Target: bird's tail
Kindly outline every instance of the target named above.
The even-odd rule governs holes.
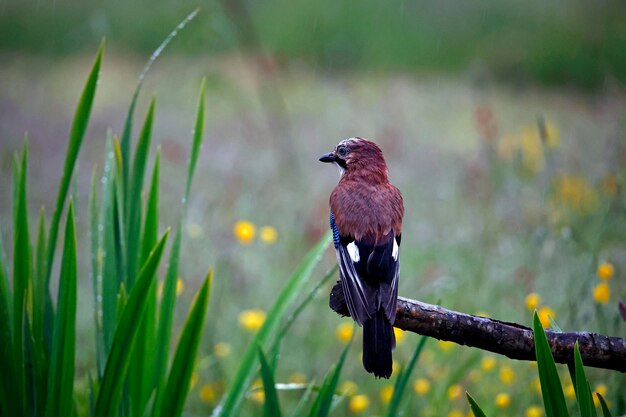
[[[395,345],[395,338],[392,325],[385,315],[384,309],[380,308],[374,316],[364,322],[363,327],[363,364],[366,371],[380,378],[389,378],[392,373],[392,351]]]

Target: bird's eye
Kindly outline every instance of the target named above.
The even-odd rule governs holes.
[[[344,146],[340,146],[337,150],[338,157],[339,156],[343,158],[347,156],[348,152],[347,148]]]

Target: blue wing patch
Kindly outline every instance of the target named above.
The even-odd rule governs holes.
[[[340,244],[340,234],[338,228],[336,224],[335,218],[331,210],[330,215],[330,217],[329,221],[333,236],[333,242],[335,249],[339,249],[338,248]]]

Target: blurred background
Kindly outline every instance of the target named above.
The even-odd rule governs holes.
[[[79,238],[87,249],[87,197],[92,169],[101,172],[108,128],[120,135],[130,99],[144,64],[163,39],[198,6],[201,12],[177,36],[148,73],[137,110],[136,134],[152,94],[157,97],[153,143],[161,145],[163,229],[175,223],[179,211],[200,79],[207,76],[207,127],[185,228],[178,306],[181,320],[209,265],[216,269],[209,316],[188,407],[190,413],[204,415],[215,406],[253,332],[289,274],[327,229],[328,197],[338,178],[337,170],[316,160],[344,138],[358,136],[374,139],[384,149],[392,181],[403,191],[405,207],[400,295],[464,311],[529,325],[534,308],[552,316],[564,331],[587,330],[624,336],[626,328],[617,311],[617,301],[625,295],[626,248],[623,185],[626,156],[626,6],[621,1],[438,1],[382,1],[226,0],[214,2],[182,1],[33,2],[4,0],[0,2],[0,188],[4,196],[10,193],[13,156],[27,132],[30,144],[30,200],[33,222],[41,205],[51,209],[61,171],[72,115],[99,42],[105,36],[107,44],[100,80],[75,186]],[[541,404],[534,366],[434,340],[429,342],[412,379],[409,411],[426,416],[467,415],[466,389],[494,415],[521,415]],[[338,356],[353,327],[327,308],[328,286],[306,310],[284,343],[277,378],[280,382],[320,380]],[[359,343],[355,343],[340,384],[349,394],[336,414],[380,415],[389,399],[389,382],[371,379],[361,368]],[[92,301],[88,256],[82,257],[79,309],[79,373],[85,381],[93,366]],[[626,412],[623,376],[596,370],[590,372],[594,389],[603,390],[617,412]],[[404,365],[419,339],[415,334],[399,334],[395,360]],[[0,199],[1,233],[5,242],[11,242],[11,199]],[[320,278],[336,261],[330,248],[317,274]],[[258,398],[249,396],[245,415],[259,415]],[[284,402],[297,401],[299,393],[286,393]]]

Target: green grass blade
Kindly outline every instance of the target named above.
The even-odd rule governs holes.
[[[329,415],[343,365],[349,349],[352,343],[352,338],[344,349],[337,364],[330,370],[324,380],[317,398],[312,407],[309,416],[312,417],[325,417]]]
[[[596,394],[600,403],[601,408],[603,413],[603,417],[612,417],[612,415],[610,411],[606,402],[601,394],[597,393]]]
[[[540,382],[546,415],[546,417],[564,417],[569,415],[567,409],[561,384],[556,367],[545,332],[543,328],[536,312],[534,313],[533,324],[535,348]]]
[[[115,233],[113,241],[115,245],[115,250],[117,274],[119,284],[127,284],[128,281],[126,265],[127,261],[126,247],[127,249],[126,233],[125,210],[126,200],[125,196],[126,186],[122,179],[122,167],[123,163],[119,140],[115,136],[113,140],[113,145],[115,161],[114,204],[114,230]]]
[[[254,365],[257,358],[256,346],[263,346],[269,339],[278,326],[286,311],[296,298],[312,274],[313,270],[330,242],[331,236],[329,232],[310,250],[281,291],[267,315],[265,322],[256,334],[242,357],[240,364],[232,384],[223,401],[213,412],[213,416],[226,416],[235,415],[246,389],[254,375],[256,369]]]
[[[127,263],[128,289],[132,290],[138,266],[139,256],[140,233],[142,210],[141,196],[145,174],[145,169],[151,142],[154,117],[155,103],[154,97],[151,101],[137,145],[135,153],[130,181],[130,185],[128,197],[128,205],[126,213],[127,218]]]
[[[13,377],[14,364],[13,357],[13,346],[12,342],[13,338],[12,325],[12,294],[9,288],[8,283],[7,264],[2,236],[0,229],[0,322],[6,324],[0,327],[0,369],[4,370],[0,374],[0,415],[19,415],[15,409],[15,399],[9,393],[10,389],[15,381]]]
[[[27,172],[28,146],[26,141],[22,153],[16,190],[16,199],[14,221],[13,286],[13,328],[14,338],[13,342],[15,371],[15,380],[12,386],[15,391],[13,397],[17,402],[22,414],[26,414],[26,375],[24,345],[24,317],[26,294],[31,278],[31,251],[29,233],[27,198]]]
[[[270,366],[266,357],[263,352],[262,348],[259,345],[258,349],[260,364],[260,371],[262,379],[265,397],[263,412],[263,417],[281,417],[281,411],[274,379],[274,369]]]
[[[70,185],[72,175],[77,158],[88,124],[92,106],[95,95],[104,48],[104,40],[100,46],[78,104],[74,117],[70,133],[68,147],[61,181],[54,211],[51,222],[47,245],[46,280],[47,287],[48,285],[56,251],[56,244],[59,224],[64,205]]]
[[[160,162],[160,147],[157,151],[152,175],[150,188],[146,210],[145,222],[144,222],[141,242],[140,263],[143,264],[148,257],[151,250],[157,242],[158,230],[159,213],[158,209],[159,205]]]
[[[156,308],[157,302],[156,281],[150,288],[147,297],[146,310],[141,321],[137,339],[134,345],[134,356],[129,373],[129,378],[132,403],[132,415],[137,416],[142,415],[154,385],[153,377],[154,367],[153,363],[156,344]],[[159,181],[160,165],[160,151],[157,151],[152,177],[141,241],[140,263],[144,263],[148,257],[151,249],[156,244],[158,231]]]
[[[179,220],[170,253],[169,263],[165,279],[163,284],[163,288],[159,314],[156,349],[154,365],[155,375],[155,385],[159,391],[163,388],[167,366],[169,350],[176,295],[176,284],[178,276],[178,270],[181,240],[182,221]]]
[[[76,314],[77,292],[76,288],[77,274],[76,241],[74,222],[74,213],[72,200],[70,199],[66,224],[65,239],[61,268],[58,295],[57,313],[55,318],[51,358],[51,367],[49,375],[46,417],[59,417],[72,416],[74,411],[73,394],[76,332]]]
[[[585,373],[582,360],[579,349],[578,341],[576,341],[574,350],[575,362],[575,385],[578,405],[581,417],[597,417],[597,413],[594,404],[591,391]]]
[[[409,361],[407,368],[397,377],[394,388],[388,411],[388,416],[391,417],[397,416],[402,398],[414,368],[422,351],[427,339],[426,337],[422,337]]]
[[[99,239],[98,258],[102,258],[98,266],[98,275],[95,279],[99,282],[102,303],[98,303],[97,295],[95,300],[96,308],[101,310],[102,330],[101,340],[102,344],[100,351],[98,381],[102,378],[107,356],[111,346],[115,329],[117,297],[121,276],[120,272],[123,268],[119,263],[116,241],[116,231],[119,231],[116,212],[118,208],[116,201],[117,188],[115,165],[114,161],[113,140],[109,138],[105,150],[106,157],[104,162],[101,193],[101,202],[98,224]]]
[[[139,94],[143,85],[145,77],[156,60],[167,46],[188,23],[195,18],[200,9],[196,9],[180,22],[177,26],[164,40],[153,53],[141,72],[128,110],[121,141],[121,155],[123,156],[122,179],[124,184],[128,184],[129,171],[128,162],[130,159],[130,148],[134,113]]]
[[[272,358],[271,356],[272,367],[276,367],[280,348],[280,344],[283,339],[290,328],[305,308],[317,295],[322,287],[337,273],[338,265],[333,266],[309,293],[305,299],[294,309],[293,313],[290,314],[282,327],[275,337],[271,350]]]
[[[177,417],[181,415],[184,403],[189,390],[190,382],[203,329],[209,300],[212,281],[212,271],[209,272],[192,305],[182,332],[167,381],[159,403],[159,415],[163,417]]]
[[[483,411],[470,394],[466,392],[466,395],[472,412],[474,416],[475,417],[486,417],[485,413]]]
[[[94,167],[90,188],[89,199],[90,233],[91,270],[92,292],[94,303],[94,313],[96,356],[96,364],[98,379],[100,379],[102,375],[106,358],[104,343],[102,304],[102,264],[104,260],[104,253],[102,247],[102,240],[101,236],[104,231],[101,232],[99,227],[102,223],[100,217],[97,193],[97,173]],[[110,149],[110,142],[107,142],[107,149]]]
[[[186,189],[184,197],[182,211],[177,226],[173,244],[170,253],[169,264],[164,283],[159,315],[155,362],[155,384],[158,390],[162,388],[166,373],[169,350],[169,341],[171,337],[171,330],[176,298],[175,293],[179,262],[182,234],[182,227],[186,213],[187,203],[195,168],[203,138],[205,107],[205,83],[204,79],[200,89],[200,96],[198,100],[198,108],[195,127],[193,133],[193,141],[186,182]],[[188,19],[194,18],[191,14]]]
[[[309,383],[307,388],[294,409],[291,417],[299,417],[304,414],[304,408],[310,397],[313,390],[315,386],[315,382],[314,380]]]
[[[32,311],[31,323],[33,371],[33,387],[35,394],[35,398],[36,414],[43,414],[45,409],[47,393],[47,386],[49,365],[48,360],[48,351],[45,336],[45,308],[47,301],[48,290],[45,285],[46,239],[45,210],[42,206],[40,213],[38,227],[35,262],[35,270],[32,275],[31,288],[31,313]]]
[[[116,415],[116,411],[119,404],[122,390],[131,357],[133,342],[138,330],[138,320],[143,314],[146,304],[146,295],[154,280],[156,272],[168,235],[168,230],[157,244],[139,274],[137,281],[126,302],[118,322],[110,352],[108,358],[96,404],[94,417],[106,417]]]
[[[33,275],[32,288],[32,318],[33,334],[37,343],[43,344],[44,330],[43,332],[46,297],[47,289],[45,285],[45,279],[46,269],[45,265],[46,259],[46,236],[45,211],[42,206],[40,213],[38,224],[38,230],[36,243],[35,262],[35,271]]]
[[[203,78],[201,84],[197,108],[195,126],[194,125],[192,148],[189,160],[184,199],[185,205],[189,197],[190,189],[202,143],[203,138],[205,114],[205,100],[206,78]]]

